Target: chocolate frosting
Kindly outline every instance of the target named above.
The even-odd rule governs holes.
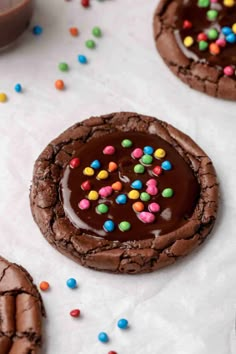
[[[172,146],[156,135],[134,132],[116,132],[98,138],[94,138],[80,147],[75,155],[80,159],[80,166],[72,169],[69,164],[65,168],[60,184],[60,196],[66,215],[75,226],[87,234],[103,237],[111,241],[118,240],[122,242],[146,239],[171,232],[184,225],[191,216],[199,198],[200,188],[197,179],[194,175],[192,170],[184,160]],[[141,180],[144,186],[139,192],[146,192],[146,182],[151,178],[156,179],[159,192],[147,202],[143,202],[145,207],[144,211],[148,211],[148,205],[153,202],[160,204],[160,212],[155,214],[156,218],[153,223],[143,223],[133,209],[132,204],[141,199],[135,200],[127,199],[127,203],[123,205],[117,204],[115,200],[119,194],[126,194],[133,189],[130,184],[136,180]],[[119,180],[123,186],[120,192],[113,192],[111,196],[92,201],[89,209],[81,210],[78,205],[80,201],[88,196],[88,192],[81,189],[81,185],[85,180],[90,180],[93,190],[99,191],[104,186],[110,186]],[[141,174],[134,173],[133,167],[140,161],[130,156],[135,148],[143,148],[151,145],[155,150],[160,147],[166,151],[166,157],[159,160],[153,157],[153,163],[145,168],[145,172]],[[107,170],[110,161],[115,162],[119,167],[116,171],[109,173],[109,178],[99,181],[96,177],[100,170]],[[155,176],[152,171],[155,166],[160,165],[165,160],[171,161],[172,167],[171,171],[163,171],[160,176]],[[95,160],[99,160],[101,164],[100,169],[96,170],[94,176],[90,177],[84,175],[83,170]],[[109,219],[113,220],[116,226],[114,232],[106,232],[103,228],[103,223]],[[104,203],[109,206],[108,214],[98,214],[95,207],[100,203]],[[131,225],[131,229],[125,232],[119,231],[118,224],[123,221],[128,221]],[[169,198],[162,197],[161,192],[166,188],[171,188],[175,191],[173,197]],[[115,155],[104,155],[103,149],[110,145],[115,147]],[[129,148],[122,147],[121,142],[125,139],[131,139],[133,146]]]
[[[198,45],[197,37],[199,33],[207,33],[210,28],[215,28],[220,32],[221,28],[225,26],[231,27],[236,21],[236,4],[232,7],[225,7],[222,0],[218,1],[215,3],[211,2],[209,7],[198,7],[198,0],[186,0],[184,1],[178,1],[178,6],[175,17],[176,32],[175,32],[178,43],[185,55],[189,58],[205,62],[218,67],[220,69],[230,65],[232,66],[236,66],[236,43],[227,43],[225,47],[221,49],[220,53],[217,55],[212,55],[208,49],[200,52]],[[208,20],[207,15],[207,10],[218,10],[218,15],[215,21]],[[192,46],[188,48],[184,46],[183,42],[186,36],[190,36],[195,40]],[[192,27],[183,29],[183,24],[186,20],[192,22]],[[208,44],[216,42],[214,40],[208,40]],[[222,39],[222,34],[218,37]]]
[[[29,24],[32,15],[33,9],[33,0],[1,0],[0,5],[0,48],[6,46],[15,40],[22,34]]]

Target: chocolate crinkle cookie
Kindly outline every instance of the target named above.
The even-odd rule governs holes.
[[[39,353],[39,348],[41,347],[42,319],[45,313],[40,294],[35,286],[31,277],[25,269],[0,257],[0,354],[35,354]]]
[[[156,46],[161,56],[171,71],[190,87],[215,97],[227,99],[236,100],[236,0],[231,0],[161,0],[155,13],[154,20],[154,31]]]
[[[210,159],[200,147],[190,138],[169,124],[154,118],[133,113],[115,113],[98,117],[92,117],[76,124],[68,129],[48,145],[36,160],[30,196],[32,214],[42,233],[49,243],[59,251],[86,267],[118,273],[133,273],[150,272],[173,263],[179,258],[185,256],[203,242],[213,227],[216,217],[218,202],[218,186],[215,171]]]

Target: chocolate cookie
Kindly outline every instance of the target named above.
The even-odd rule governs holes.
[[[174,74],[191,87],[212,96],[227,99],[236,100],[236,0],[161,0],[155,13],[154,22],[154,30],[156,45],[159,52],[165,62]]]
[[[170,125],[154,118],[131,113],[115,113],[106,116],[94,117],[74,125],[49,144],[36,161],[34,169],[33,181],[30,195],[31,207],[34,218],[45,238],[58,250],[83,265],[95,269],[121,273],[130,273],[149,272],[173,263],[180,257],[186,255],[204,241],[211,230],[215,221],[218,201],[218,187],[214,168],[208,156],[187,136]]]
[[[33,280],[26,270],[22,267],[15,264],[11,263],[0,257],[0,354],[25,354],[29,353],[34,354],[38,353],[41,343],[41,330],[42,316],[45,314],[41,298],[33,282]]]

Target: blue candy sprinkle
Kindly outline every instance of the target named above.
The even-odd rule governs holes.
[[[172,169],[172,165],[171,162],[166,160],[167,161],[164,161],[161,165],[162,169],[168,171]]]
[[[145,146],[143,150],[145,154],[150,155],[152,155],[154,151],[154,149],[150,146]]]
[[[117,204],[126,204],[127,200],[127,196],[125,194],[121,194],[117,196],[116,201]]]
[[[66,283],[69,288],[74,289],[77,287],[77,281],[73,278],[69,278]]]
[[[142,182],[140,181],[142,180],[135,180],[131,185],[132,188],[134,189],[141,190],[143,186]]]
[[[100,332],[98,335],[98,340],[101,342],[106,343],[110,340],[109,339],[108,335],[104,332]]]
[[[33,27],[32,31],[34,35],[41,35],[43,31],[43,28],[41,26],[37,25]]]
[[[236,41],[236,37],[234,33],[229,33],[231,34],[228,34],[225,38],[228,43],[235,43]]]
[[[90,168],[91,167],[95,169],[99,169],[101,166],[101,164],[99,160],[95,160],[90,164]]]
[[[126,329],[128,326],[128,321],[125,319],[121,319],[117,322],[117,326],[121,329]]]
[[[114,231],[115,227],[115,225],[113,221],[112,220],[108,220],[104,223],[103,227],[105,231],[110,232]]]
[[[86,56],[82,55],[78,55],[78,61],[82,64],[86,64],[87,63],[87,59]]]
[[[19,83],[17,84],[16,84],[14,88],[17,93],[20,93],[22,91],[22,87]]]
[[[221,32],[226,36],[231,33],[232,33],[232,29],[229,27],[228,26],[224,26],[223,28],[222,26]]]

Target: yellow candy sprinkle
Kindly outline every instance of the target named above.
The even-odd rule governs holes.
[[[97,200],[99,197],[99,195],[97,191],[93,190],[91,190],[88,195],[88,199],[91,200]]]
[[[186,36],[188,37],[185,37],[184,41],[184,45],[187,47],[189,47],[193,45],[194,41],[194,39],[190,36]]]
[[[139,198],[140,194],[137,190],[131,190],[128,194],[129,199],[134,199],[134,200]]]
[[[83,170],[83,174],[87,176],[93,176],[94,175],[94,171],[91,167],[87,167]]]
[[[109,175],[109,174],[106,170],[102,170],[98,173],[97,178],[98,179],[107,179]]]
[[[7,95],[4,93],[0,93],[0,102],[1,102],[3,103],[7,101]]]
[[[236,24],[235,22],[232,26],[232,30],[236,35]]]
[[[166,155],[166,153],[164,149],[158,148],[154,153],[154,157],[158,159],[164,158]]]
[[[233,7],[235,3],[235,0],[224,0],[224,5],[227,7]]]

